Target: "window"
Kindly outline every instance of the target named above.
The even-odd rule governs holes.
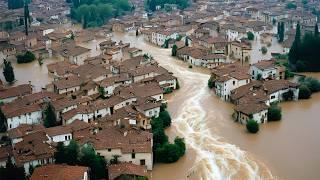
[[[140,161],[140,165],[145,165],[145,159],[141,159]]]
[[[255,73],[254,69],[252,72],[252,75],[256,74]]]
[[[132,159],[135,159],[135,153],[132,153]]]
[[[233,81],[233,85],[235,85],[235,81]]]
[[[68,140],[68,138],[69,137],[65,136],[65,140]]]
[[[109,147],[108,152],[111,152],[111,149]]]
[[[274,99],[275,97],[275,95],[271,96],[271,99]]]

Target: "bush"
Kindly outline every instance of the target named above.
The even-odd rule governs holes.
[[[277,121],[281,120],[282,116],[281,112],[281,108],[279,106],[275,105],[271,105],[268,110],[268,121]]]
[[[28,63],[34,61],[36,58],[34,54],[32,52],[28,51],[26,52],[24,53],[26,54],[20,54],[15,57],[17,57],[17,61],[19,64],[22,63]]]
[[[254,34],[253,33],[249,31],[248,33],[247,31],[247,36],[248,40],[254,40]]]
[[[208,81],[208,86],[211,90],[215,85],[215,84],[210,78]]]
[[[299,99],[309,99],[311,95],[311,92],[309,88],[305,85],[301,85],[299,89]]]
[[[178,146],[180,151],[180,156],[183,156],[185,154],[186,146],[183,138],[176,137],[174,141],[174,144]]]
[[[155,158],[157,162],[170,163],[176,162],[179,159],[180,155],[180,150],[178,146],[174,144],[164,144],[163,146],[157,149],[156,148],[155,154]]]
[[[262,54],[266,54],[268,52],[267,48],[263,46],[261,49]]]
[[[312,93],[317,92],[319,92],[320,90],[320,81],[314,78],[310,77],[304,77],[299,79],[299,83],[302,85],[306,85]]]
[[[259,124],[254,120],[251,119],[247,122],[246,127],[248,131],[248,132],[253,133],[257,133],[259,130]]]
[[[160,111],[159,118],[163,123],[164,128],[169,127],[171,124],[171,118],[169,113],[167,112],[169,111],[162,111],[161,113]]]

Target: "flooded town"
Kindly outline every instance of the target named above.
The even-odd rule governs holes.
[[[0,2],[0,60],[2,71],[0,75],[0,179],[29,179],[33,180],[48,179],[84,180],[93,179],[152,179],[156,180],[171,179],[183,180],[240,179],[318,179],[320,162],[319,119],[316,114],[320,109],[320,43],[319,26],[320,2],[315,0],[282,1],[278,0],[254,1],[233,0],[81,0],[6,0]]]

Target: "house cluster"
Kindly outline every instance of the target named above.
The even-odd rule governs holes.
[[[274,60],[264,60],[248,66],[237,63],[233,63],[225,65],[222,65],[212,69],[210,81],[213,83],[213,87],[215,94],[223,100],[236,104],[234,117],[239,123],[245,124],[249,119],[253,119],[259,123],[264,123],[268,121],[268,110],[271,104],[289,100],[298,100],[299,90],[298,84],[285,80],[284,73],[284,68],[276,65]]]
[[[40,92],[36,92],[30,83],[12,87],[1,86],[0,92],[1,110],[1,116],[10,141],[0,147],[1,164],[4,166],[9,156],[18,167],[24,167],[27,176],[31,167],[42,166],[31,177],[31,179],[38,179],[44,176],[45,170],[53,166],[60,170],[58,174],[48,172],[47,176],[58,178],[67,171],[77,171],[79,177],[88,177],[88,170],[84,167],[77,167],[61,165],[54,165],[54,154],[56,150],[57,143],[61,142],[68,145],[71,140],[75,140],[81,147],[91,145],[95,150],[97,154],[109,160],[115,156],[119,156],[120,164],[108,167],[109,175],[114,179],[124,173],[135,176],[147,176],[149,171],[153,169],[153,137],[151,131],[151,118],[159,116],[160,108],[165,101],[164,94],[169,93],[178,88],[178,82],[171,72],[162,67],[150,56],[144,53],[139,49],[124,43],[107,40],[102,42],[96,47],[101,53],[97,56],[92,57],[91,50],[78,45],[72,38],[59,42],[59,37],[64,37],[68,32],[61,34],[55,31],[48,34],[51,39],[52,56],[60,56],[60,61],[47,65],[48,73],[53,77],[53,81]],[[50,106],[54,112],[58,126],[48,128],[44,127],[46,117],[45,110]],[[57,46],[60,42],[62,46]]]

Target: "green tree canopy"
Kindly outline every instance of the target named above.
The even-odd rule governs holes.
[[[10,64],[12,63],[4,59],[3,74],[5,78],[5,80],[9,83],[13,83],[13,82],[15,79],[14,71],[12,65]]]
[[[251,119],[249,120],[248,121],[246,125],[246,129],[247,127],[248,132],[253,133],[257,133],[259,130],[259,125],[255,120]]]
[[[44,112],[44,126],[48,128],[51,127],[53,127],[57,125],[57,121],[56,116],[53,105],[50,103],[48,103],[46,108]]]
[[[72,140],[71,140],[69,144],[66,148],[66,160],[67,164],[71,165],[75,165],[78,164],[79,160],[78,161],[79,153],[79,146],[76,141]]]
[[[254,40],[254,34],[250,31],[248,32],[247,33],[247,38],[250,40]]]
[[[172,47],[172,56],[176,56],[177,54],[177,45],[175,43]]]
[[[81,165],[90,167],[91,172],[90,173],[90,177],[93,179],[104,179],[106,176],[106,163],[104,159],[98,155],[96,153],[92,146],[88,145],[88,146],[82,148],[81,151],[80,163]]]
[[[17,57],[17,61],[19,64],[22,63],[28,63],[33,61],[37,58],[36,57],[32,52],[28,51],[27,51],[23,54],[19,54],[15,57]]]
[[[311,92],[309,88],[305,85],[301,85],[299,88],[299,99],[309,99],[311,95]]]
[[[268,121],[276,121],[281,120],[282,116],[281,112],[281,108],[275,104],[276,105],[271,105],[268,109]]]
[[[63,142],[58,142],[56,149],[57,150],[54,155],[55,161],[55,163],[59,164],[62,163],[66,163],[66,158],[67,160],[66,154],[66,150],[64,145]]]

